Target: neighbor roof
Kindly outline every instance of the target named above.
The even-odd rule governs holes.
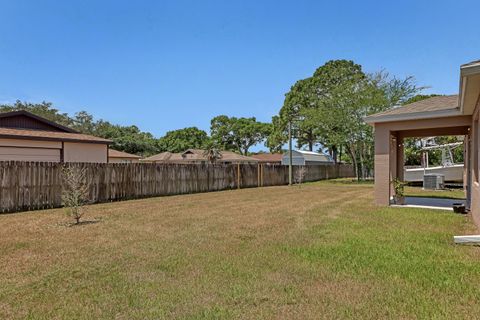
[[[0,118],[8,118],[12,117],[23,116],[31,118],[36,120],[36,121],[44,123],[50,126],[65,132],[74,133],[78,133],[78,132],[72,129],[54,122],[42,117],[36,115],[30,112],[23,110],[17,110],[19,111],[15,111],[0,113]]]
[[[241,155],[234,152],[228,151],[220,151],[222,157],[217,161],[223,162],[228,161],[240,161],[257,162],[258,160],[254,158],[246,156]],[[206,160],[206,157],[204,155],[205,150],[199,149],[188,149],[181,155],[184,156],[188,156],[187,160],[191,159],[198,160]]]
[[[181,161],[182,159],[181,154],[179,153],[163,152],[158,154],[142,159],[144,160],[142,161],[166,161],[164,162],[171,161]]]
[[[140,159],[141,157],[137,155],[124,152],[112,149],[109,149],[108,152],[108,157],[111,158],[125,158]]]
[[[200,161],[205,161],[207,160],[204,154],[205,151],[201,149],[189,149],[182,153],[177,153],[165,152],[143,159],[143,161],[162,162],[177,162]],[[227,151],[221,151],[222,157],[217,161],[220,162],[236,161],[253,162],[258,162],[258,160],[254,158],[241,155],[233,152]]]
[[[281,154],[263,153],[258,154],[252,155],[251,156],[251,157],[256,159],[260,162],[281,162],[282,158],[283,155]]]
[[[113,142],[110,140],[101,138],[89,135],[76,133],[61,132],[38,130],[21,129],[5,128],[0,128],[0,137],[3,138],[31,139],[34,140],[46,140],[61,141],[80,142],[103,143],[107,144]]]
[[[393,108],[392,109],[365,117],[365,122],[370,123],[383,122],[425,118],[435,116],[439,117],[444,116],[451,116],[459,114],[459,106],[458,95],[447,95],[445,96],[436,96],[402,106]]]

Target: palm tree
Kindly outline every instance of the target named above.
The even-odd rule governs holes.
[[[222,158],[222,155],[220,149],[216,147],[216,145],[212,143],[209,143],[206,147],[205,152],[204,150],[203,156],[207,158],[207,159],[211,164],[215,164],[217,160]]]

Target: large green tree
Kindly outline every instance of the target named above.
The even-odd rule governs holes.
[[[206,132],[195,127],[189,127],[181,129],[167,132],[165,136],[161,137],[158,141],[158,146],[161,151],[178,152],[182,152],[190,148],[201,149],[199,148],[204,148],[209,139],[209,138]]]
[[[265,145],[267,146],[271,153],[278,153],[282,151],[284,144],[288,142],[287,122],[284,117],[280,116],[273,116],[272,118],[271,129],[269,134],[266,139]]]
[[[250,148],[255,145],[265,140],[271,130],[271,124],[259,122],[254,117],[248,118],[243,118],[229,117],[225,115],[221,115],[211,119],[211,137],[214,142],[223,149],[233,151],[239,152],[240,154],[247,155]]]
[[[96,124],[94,132],[95,135],[113,140],[112,148],[130,153],[142,155],[146,156],[154,154],[158,152],[157,141],[151,133],[141,131],[137,126],[127,126],[113,125],[106,121],[99,120]]]
[[[280,124],[275,126],[272,134],[267,141],[273,145],[285,136],[286,127],[291,122],[294,137],[299,147],[305,146],[310,149],[317,143],[328,149],[334,158],[344,150],[348,160],[355,166],[357,177],[362,178],[372,174],[373,166],[373,129],[363,121],[364,117],[370,114],[388,109],[405,101],[419,91],[413,78],[398,79],[385,72],[370,74],[364,73],[361,66],[349,60],[333,60],[318,68],[311,77],[297,82],[286,95],[284,104],[275,123]]]

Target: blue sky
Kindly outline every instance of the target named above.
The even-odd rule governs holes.
[[[253,116],[262,121],[268,121],[282,106],[284,95],[295,81],[311,75],[316,68],[331,59],[351,59],[362,65],[367,73],[383,69],[399,77],[414,75],[420,84],[433,87],[426,92],[448,94],[457,93],[459,65],[480,58],[480,37],[478,19],[479,1],[248,1],[173,0],[169,1],[3,1],[0,6],[0,103],[12,102],[18,99],[34,102],[49,101],[62,111],[72,113],[84,109],[98,118],[121,124],[135,124],[159,137],[169,130],[191,126],[208,130],[210,118],[220,114],[235,116]]]

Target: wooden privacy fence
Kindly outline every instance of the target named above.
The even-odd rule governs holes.
[[[178,164],[150,164],[146,163],[136,164],[65,164],[41,162],[0,162],[0,212],[10,212],[60,207],[62,187],[62,165],[86,167],[86,175],[89,186],[89,199],[91,203],[96,203],[157,196],[203,192],[252,187],[283,185],[288,184],[288,166],[277,165],[237,164],[222,165]],[[353,168],[350,164],[307,166],[303,181],[315,181],[319,180],[354,176]],[[294,178],[301,167],[294,166]]]

